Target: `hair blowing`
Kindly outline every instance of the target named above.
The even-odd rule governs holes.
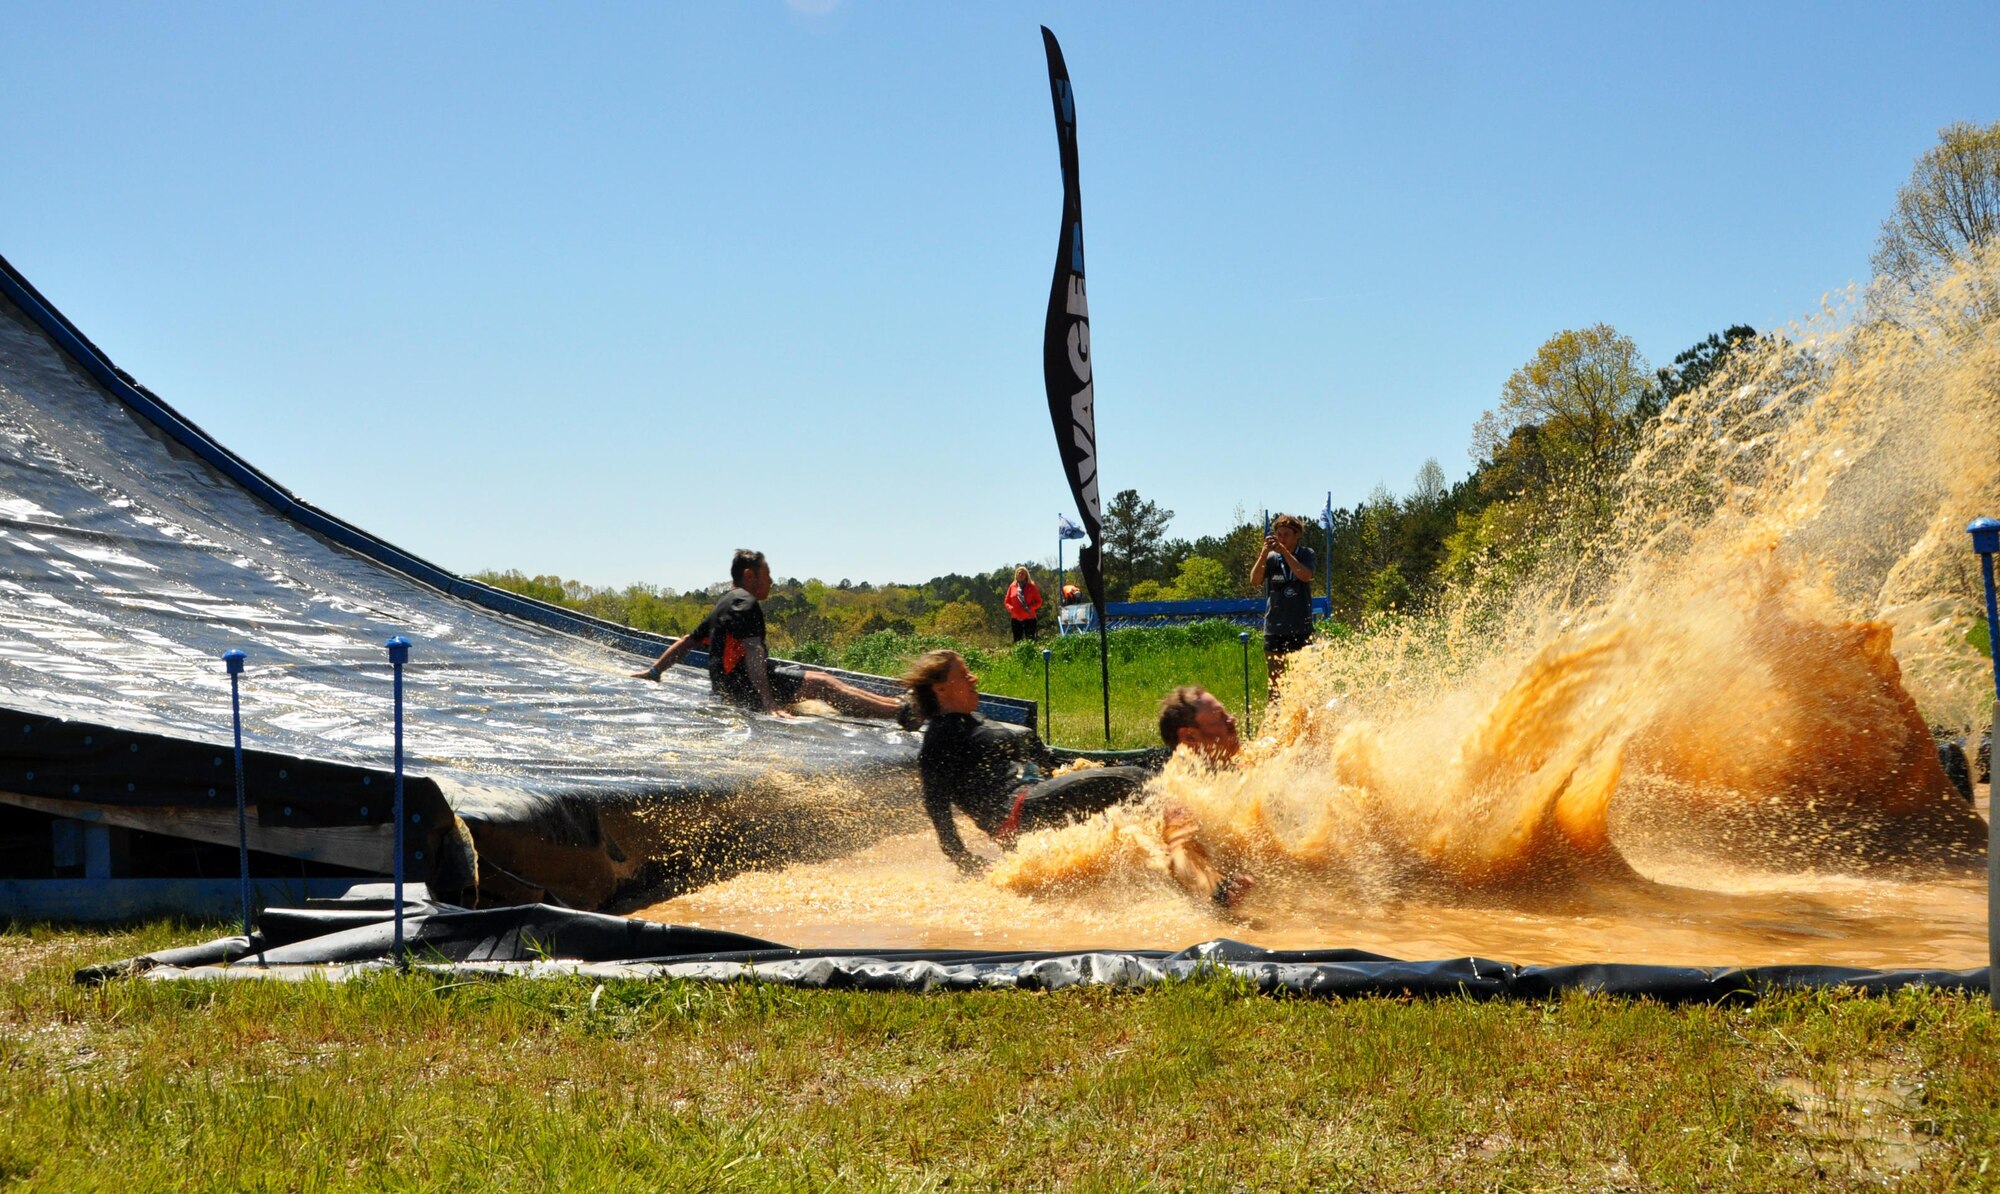
[[[1182,686],[1173,690],[1163,701],[1160,710],[1158,728],[1164,744],[1170,749],[1179,746],[1179,733],[1181,729],[1195,726],[1201,700],[1207,693],[1201,686]]]
[[[955,664],[962,665],[964,660],[955,650],[937,649],[926,653],[917,659],[900,679],[909,690],[909,698],[898,715],[905,728],[913,730],[939,715],[940,709],[934,687],[948,676]]]

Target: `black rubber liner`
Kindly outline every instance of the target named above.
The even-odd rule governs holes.
[[[1140,988],[1220,969],[1241,975],[1265,993],[1307,996],[1405,996],[1539,999],[1577,990],[1679,1003],[1750,999],[1777,989],[1840,987],[1882,995],[1913,984],[1980,995],[1988,990],[1988,970],[1884,970],[1802,965],[1709,968],[1627,964],[1520,966],[1478,957],[1411,962],[1353,950],[1270,950],[1223,938],[1178,951],[799,950],[738,935],[538,906],[470,911],[420,897],[406,902],[406,950],[415,964],[462,974],[568,975],[636,979],[757,980],[809,988],[904,991],[1010,988],[1053,990],[1085,984]],[[238,936],[80,970],[78,982],[97,983],[125,976],[183,979],[342,977],[392,965],[393,903],[378,889],[358,900],[330,901],[313,908],[267,910],[251,940]]]

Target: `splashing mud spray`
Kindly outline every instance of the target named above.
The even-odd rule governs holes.
[[[834,867],[798,867],[692,895],[658,910],[748,932],[746,909],[771,918],[761,929],[791,941],[815,934],[806,906],[839,903],[837,938],[883,944],[1177,945],[1223,933],[1277,944],[1352,945],[1408,955],[1479,952],[1519,961],[1624,960],[1976,965],[1983,953],[1983,823],[1942,774],[1929,726],[1974,727],[1986,718],[1984,661],[1969,640],[1981,611],[1976,564],[1962,544],[1966,520],[2000,505],[2000,257],[1990,254],[1910,298],[1877,293],[1741,349],[1704,389],[1678,397],[1652,425],[1593,528],[1550,527],[1532,567],[1496,560],[1423,615],[1395,619],[1297,655],[1262,739],[1225,773],[1177,760],[1135,805],[1023,841],[979,884],[953,886],[922,835],[886,841]],[[1246,923],[1225,923],[1178,892],[1161,827],[1189,814],[1218,864],[1257,876]]]

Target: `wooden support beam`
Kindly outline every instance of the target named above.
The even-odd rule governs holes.
[[[239,932],[240,882],[234,877],[223,879],[0,879],[0,906],[10,918],[27,921],[90,922],[122,921],[167,915],[237,924],[233,932]],[[299,906],[308,898],[342,898],[353,887],[380,883],[379,879],[331,878],[254,878],[252,900],[256,907]]]
[[[0,802],[58,817],[79,820],[94,828],[119,827],[233,847],[239,842],[235,811],[166,806],[117,805],[45,797],[0,790]],[[394,827],[386,825],[292,828],[260,825],[252,804],[247,828],[251,850],[337,865],[379,874],[393,871]],[[84,842],[86,874],[91,875],[91,840],[87,829]],[[104,865],[109,868],[109,837],[104,838]]]

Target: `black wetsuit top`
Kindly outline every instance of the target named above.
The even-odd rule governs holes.
[[[1021,765],[1028,761],[1047,771],[1059,765],[1052,751],[1033,733],[990,722],[980,714],[946,713],[929,720],[919,758],[925,806],[943,837],[951,829],[951,809],[955,806],[964,811],[984,830],[1001,823],[1011,813],[1015,795],[1022,784]]]
[[[982,864],[964,845],[952,816],[954,807],[965,812],[981,830],[990,834],[1013,818],[1014,828],[1021,831],[1047,827],[1110,807],[1133,794],[1154,772],[1141,766],[1096,768],[1046,780],[1023,779],[1022,764],[1032,763],[1047,773],[1062,762],[1033,732],[994,723],[977,714],[946,713],[930,720],[918,759],[924,802],[944,853],[963,869],[974,870]]]
[[[711,612],[689,635],[695,643],[708,651],[708,673],[714,691],[736,702],[760,708],[762,704],[745,663],[745,644],[754,638],[762,645],[766,630],[761,604],[747,590],[737,587],[725,592]]]

